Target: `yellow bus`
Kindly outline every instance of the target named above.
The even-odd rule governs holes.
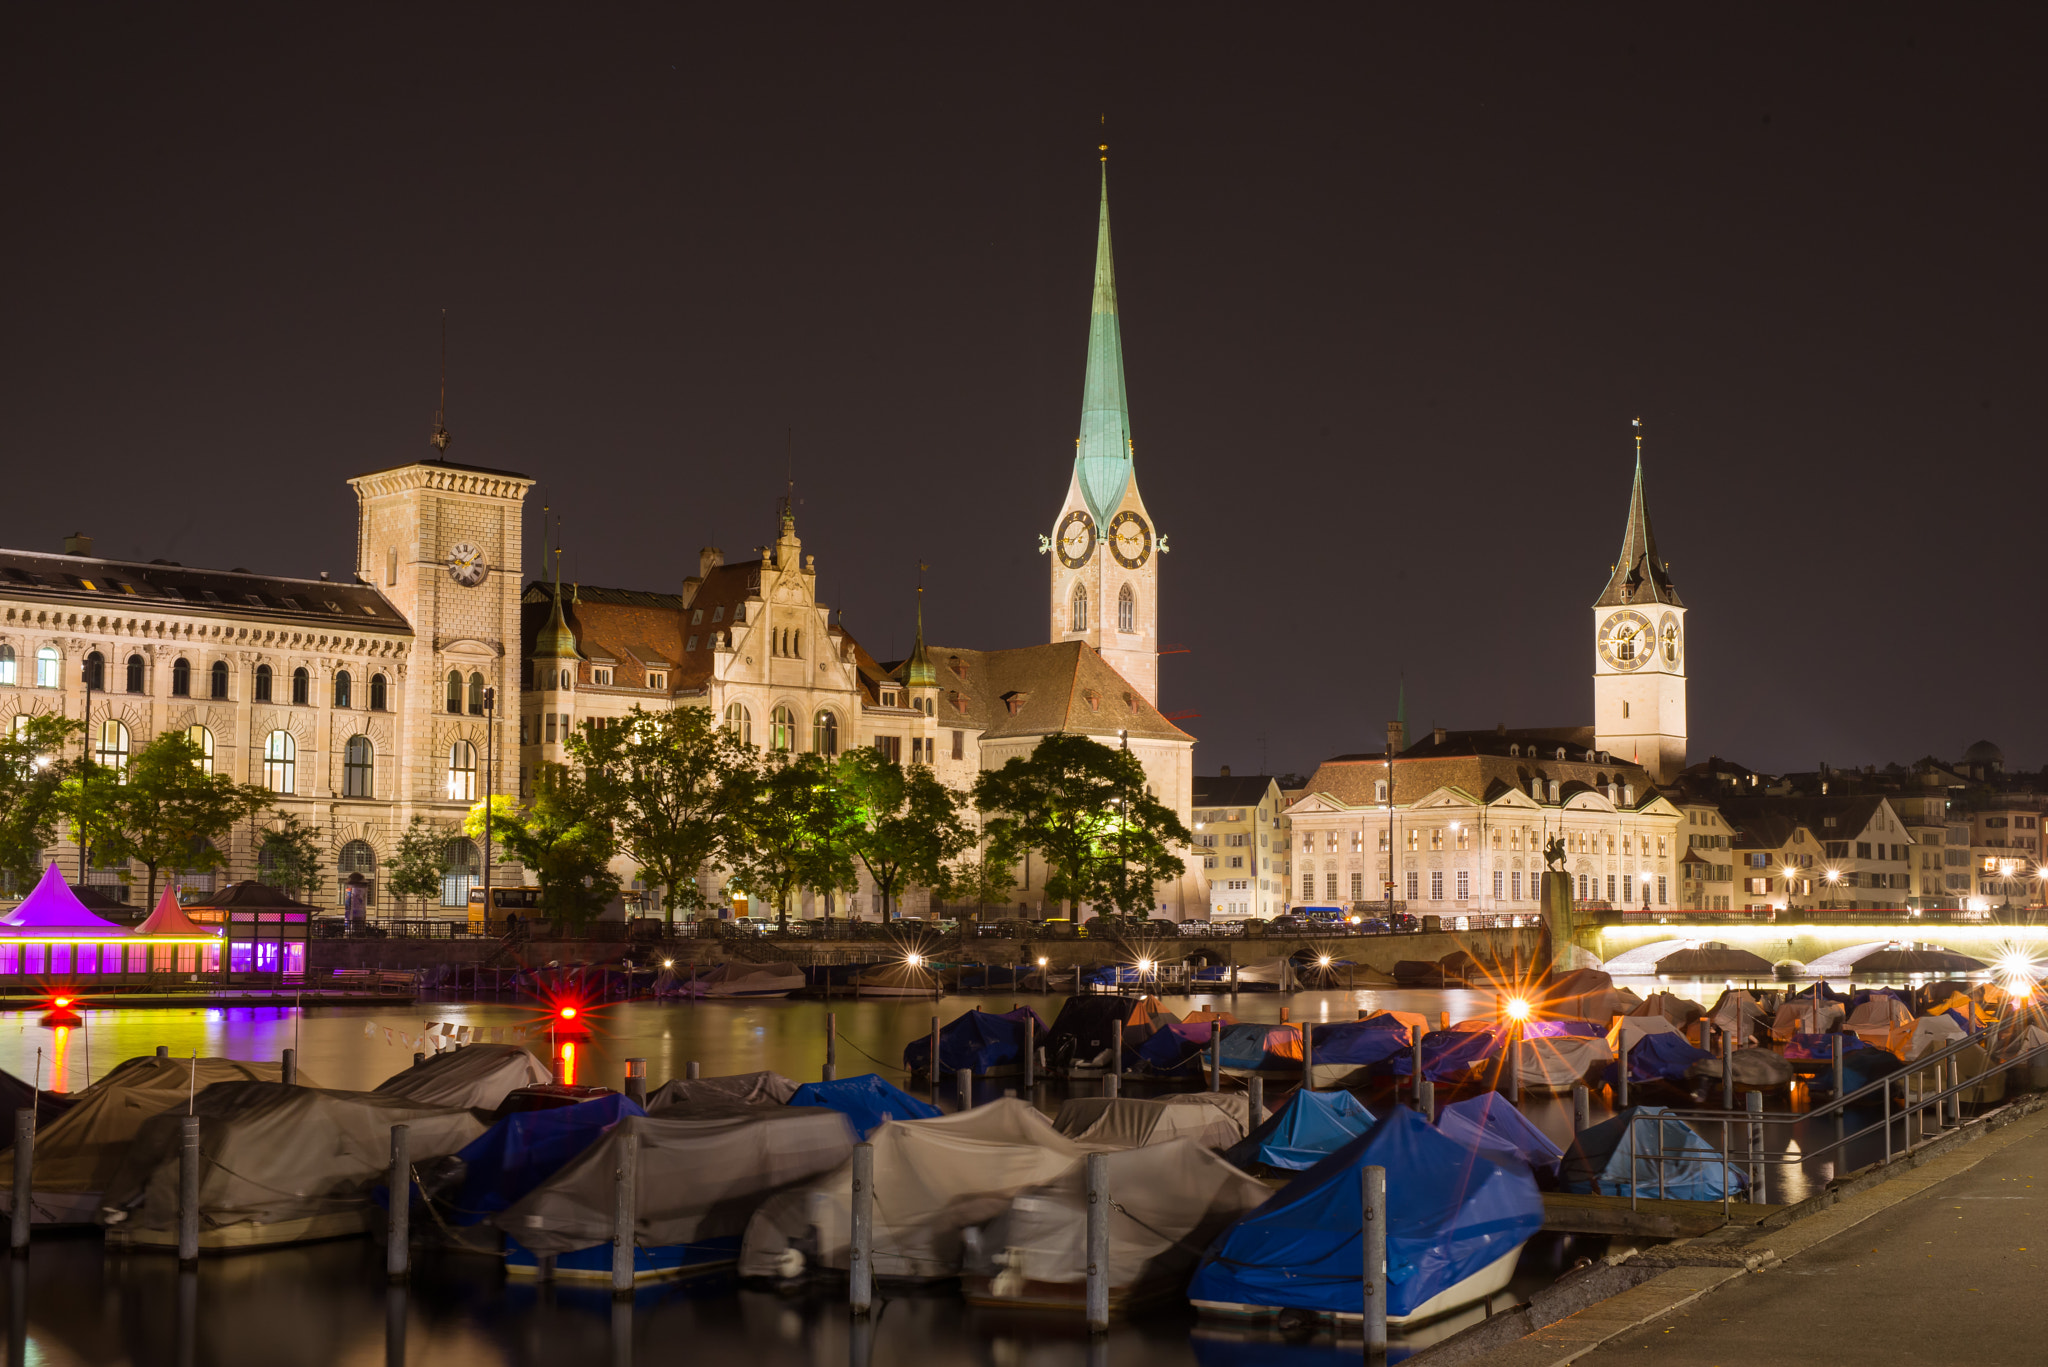
[[[470,931],[474,934],[501,935],[505,933],[507,915],[516,915],[529,922],[539,915],[539,887],[495,887],[488,889],[489,900],[486,904],[486,889],[474,887],[469,890],[468,910]]]

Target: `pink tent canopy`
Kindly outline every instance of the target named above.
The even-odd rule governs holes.
[[[175,888],[167,887],[157,905],[148,918],[135,928],[135,935],[157,934],[191,936],[213,933],[191,921],[182,911]]]
[[[50,929],[75,929],[125,931],[123,927],[95,915],[83,905],[64,879],[53,861],[30,894],[10,913],[0,920],[0,925],[13,933],[35,933]]]

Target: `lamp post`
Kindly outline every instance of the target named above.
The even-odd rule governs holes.
[[[490,894],[491,886],[492,802],[495,774],[495,687],[488,686],[484,689],[483,702],[486,719],[485,792],[484,804],[482,874],[483,906],[485,932],[489,934],[491,911]]]
[[[1781,869],[1785,879],[1786,897],[1786,914],[1789,921],[1793,911],[1793,898],[1795,894],[1796,880],[1799,869],[1789,862]]]
[[[1834,868],[1828,868],[1825,873],[1825,878],[1829,888],[1829,897],[1828,908],[1831,912],[1836,908],[1837,892],[1842,876],[1841,870]]]
[[[81,676],[84,692],[84,737],[80,793],[81,808],[78,832],[79,846],[79,862],[78,885],[83,890],[87,881],[88,833],[83,819],[88,800],[84,786],[90,779],[93,762],[92,755],[94,743],[91,720],[91,699],[96,683],[92,652],[88,652],[81,664]]]

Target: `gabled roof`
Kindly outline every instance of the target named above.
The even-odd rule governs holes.
[[[1275,781],[1271,775],[1238,775],[1198,776],[1192,779],[1192,805],[1199,806],[1254,807],[1265,799]]]
[[[1067,641],[1010,650],[980,651],[932,645],[928,651],[937,676],[937,723],[981,728],[984,737],[1083,734],[1099,738],[1124,730],[1135,738],[1187,741],[1194,739],[1165,719],[1140,691],[1083,642]]]
[[[0,919],[0,928],[11,934],[29,934],[43,929],[120,930],[124,928],[89,912],[65,881],[53,861],[30,893],[6,916]]]
[[[1683,606],[1665,565],[1659,557],[1644,495],[1642,466],[1639,447],[1629,508],[1620,555],[1614,566],[1607,586],[1596,602],[1595,607],[1656,603]]]

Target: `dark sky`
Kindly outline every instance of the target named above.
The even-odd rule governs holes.
[[[1173,550],[1163,569],[1163,708],[1194,713],[1200,767],[1306,769],[1326,754],[1376,746],[1404,670],[1412,727],[1581,724],[1591,719],[1591,606],[1621,539],[1634,416],[1642,414],[1655,527],[1692,614],[1692,748],[1771,768],[1882,763],[1996,738],[2014,766],[2048,759],[2042,601],[2042,32],[2021,8],[1515,7],[1321,19],[1305,8],[781,8],[759,23],[709,19],[710,7],[54,7],[10,13],[1,59],[5,543],[44,550],[83,527],[102,553],[304,574],[349,571],[355,510],[342,478],[429,453],[442,308],[450,314],[452,457],[535,475],[532,569],[542,501],[561,511],[572,576],[673,591],[708,543],[738,559],[772,536],[787,434],[822,595],[879,656],[906,649],[917,561],[927,559],[931,635],[987,649],[1042,640],[1048,567],[1035,548],[1063,499],[1078,422],[1094,229],[1097,119],[1104,114],[1139,483]]]

